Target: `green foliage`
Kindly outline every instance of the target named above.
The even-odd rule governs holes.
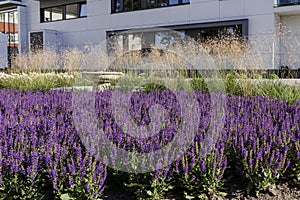
[[[28,200],[32,199],[41,200],[45,198],[45,196],[39,188],[43,186],[43,182],[42,178],[44,178],[38,174],[37,175],[32,181],[31,177],[25,176],[21,173],[17,173],[12,175],[10,175],[6,173],[2,178],[3,184],[1,184],[0,189],[0,199],[5,199],[10,200],[17,199],[24,200]]]
[[[269,74],[268,77],[268,79],[279,79],[279,77],[275,74]]]
[[[243,89],[240,82],[237,80],[237,76],[234,74],[228,74],[226,79],[225,82],[225,90],[227,94],[232,94],[238,96],[242,96],[244,94]]]
[[[162,199],[165,197],[166,193],[173,189],[174,187],[172,183],[173,180],[170,178],[160,177],[156,177],[151,180],[151,186],[149,190],[147,190],[147,193],[149,197],[149,199],[153,199],[158,200]]]
[[[252,91],[251,96],[259,96],[275,98],[275,99],[279,98],[282,100],[292,103],[296,100],[299,100],[300,98],[300,88],[296,86],[292,86],[281,83],[282,82],[268,82],[252,83],[251,86],[253,88]]]
[[[239,74],[234,72],[230,72],[224,76],[223,82],[225,89],[224,87],[226,93],[238,96],[257,96],[270,97],[276,99],[280,98],[282,100],[292,103],[296,100],[300,100],[300,88],[295,85],[288,85],[281,82],[277,80],[278,76],[274,74],[270,74],[269,78],[275,80],[260,80],[261,78],[259,74],[252,75],[253,77],[257,76],[255,80],[251,81],[251,79],[247,79],[247,76],[244,74]],[[191,87],[195,90],[214,92],[219,91],[221,87],[221,83],[218,84],[217,82],[222,82],[217,80],[205,80],[201,78],[195,78],[190,81]]]
[[[84,170],[81,166],[76,166],[75,172],[64,172],[61,170],[64,165],[63,162],[59,164],[61,165],[60,170],[58,170],[58,178],[56,183],[57,189],[55,191],[55,195],[62,199],[70,200],[85,199],[89,200],[96,199],[100,198],[101,193],[104,188],[101,184],[100,186],[99,183],[106,175],[106,168],[99,174],[93,177],[93,175],[97,169],[98,165],[103,165],[97,161],[97,160],[90,156],[86,155],[82,160],[92,160],[90,167],[87,162]],[[72,184],[70,186],[70,180],[72,180]]]
[[[73,86],[75,82],[74,76],[69,74],[62,73],[58,74],[54,73],[42,73],[30,72],[32,73],[24,74],[11,74],[1,73],[0,76],[0,88],[10,88],[27,91],[28,90],[37,90],[46,91],[52,89],[50,88],[58,87],[62,87]]]
[[[161,91],[166,90],[166,86],[160,84],[154,83],[148,83],[146,84],[142,87],[144,92],[147,93],[149,93],[154,90],[155,91]]]
[[[203,78],[193,78],[190,82],[192,88],[195,90],[208,91],[207,84]]]
[[[150,184],[151,177],[150,173],[139,173],[137,174],[132,173],[128,174],[128,179],[124,184],[128,191],[136,197],[136,199],[141,200],[149,198],[147,192],[151,183]]]
[[[222,180],[222,177],[226,168],[224,165],[226,158],[222,152],[218,152],[222,156],[217,156],[217,150],[207,154],[204,158],[192,158],[186,155],[182,158],[182,162],[183,168],[188,168],[190,169],[182,173],[180,177],[181,187],[184,188],[184,195],[185,199],[211,199],[215,195],[224,196],[227,194],[220,191],[220,190],[224,183],[224,180]],[[188,163],[192,163],[188,160],[195,159],[194,165],[189,166]]]

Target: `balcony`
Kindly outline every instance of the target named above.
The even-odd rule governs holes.
[[[0,0],[0,8],[4,8],[8,7],[9,8],[13,6],[23,5],[21,1],[22,0]]]
[[[274,13],[281,15],[299,15],[300,13],[300,0],[274,0]]]

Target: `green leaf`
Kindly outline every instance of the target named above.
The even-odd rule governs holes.
[[[70,194],[67,193],[63,194],[60,196],[61,200],[71,200],[72,198],[68,195]]]
[[[150,196],[154,195],[153,194],[153,192],[149,190],[147,190],[147,194]]]
[[[194,199],[196,197],[188,195],[187,192],[184,192],[184,195],[185,199]]]

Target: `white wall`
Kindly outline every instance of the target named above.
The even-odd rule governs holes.
[[[281,61],[281,65],[296,69],[300,68],[300,61],[299,63],[300,57],[300,15],[289,15],[285,16],[281,16],[280,18],[280,22],[282,23],[282,30],[280,36],[280,45]]]
[[[97,44],[106,39],[106,31],[127,29],[130,28],[140,28],[170,25],[221,21],[237,19],[249,19],[249,34],[252,35],[274,31],[274,25],[273,0],[225,0],[221,1],[217,0],[191,0],[190,5],[186,5],[153,9],[138,11],[111,14],[111,0],[87,0],[87,10],[88,14],[87,18],[83,18],[56,22],[40,23],[40,1],[30,0],[26,0],[27,8],[26,6],[27,24],[27,32],[45,29],[56,30],[62,32],[63,46],[74,46],[89,44]],[[55,0],[50,3],[57,2]]]

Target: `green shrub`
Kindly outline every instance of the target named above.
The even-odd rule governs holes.
[[[275,74],[269,74],[268,77],[268,79],[279,79],[279,77]]]
[[[237,96],[241,96],[244,95],[244,92],[240,82],[237,79],[236,75],[234,74],[228,74],[226,79],[225,82],[225,89],[227,94],[232,94]]]
[[[193,78],[190,82],[191,86],[194,90],[207,91],[208,91],[207,84],[204,79],[200,78]]]

